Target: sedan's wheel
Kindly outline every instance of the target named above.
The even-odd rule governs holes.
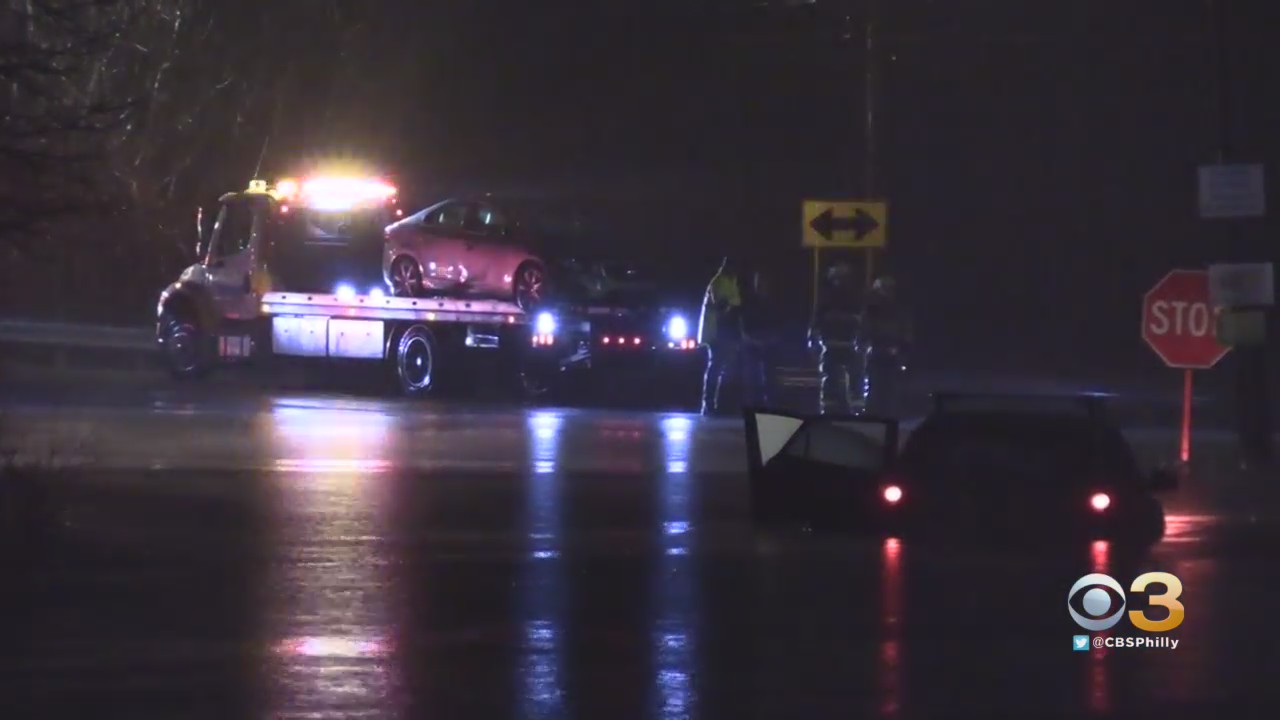
[[[434,387],[436,352],[434,337],[428,328],[422,325],[414,325],[406,330],[399,341],[395,358],[397,375],[401,389],[407,395],[413,397],[424,396],[430,393]]]
[[[417,297],[423,295],[423,274],[420,266],[414,259],[407,257],[400,257],[394,261],[390,269],[389,277],[394,295],[402,297]]]
[[[513,283],[513,296],[516,303],[520,308],[527,311],[533,308],[545,299],[546,284],[546,276],[544,268],[539,264],[532,262],[527,262],[518,267]]]

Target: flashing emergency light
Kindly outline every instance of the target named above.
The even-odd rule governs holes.
[[[394,185],[378,179],[362,177],[316,176],[299,181],[289,178],[278,181],[273,192],[281,201],[293,201],[317,210],[346,210],[367,204],[387,201],[395,197],[398,191]]]
[[[537,315],[535,321],[535,332],[542,335],[551,335],[555,333],[557,328],[557,323],[555,318],[550,312],[542,312]]]
[[[671,317],[666,326],[666,333],[668,338],[673,341],[681,341],[688,337],[689,329],[688,324],[684,317],[679,315]]]
[[[339,300],[344,302],[353,300],[356,296],[355,288],[351,284],[342,283],[337,286],[334,293]]]

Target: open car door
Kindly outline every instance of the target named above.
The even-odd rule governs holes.
[[[893,525],[901,492],[885,501],[886,477],[897,456],[899,427],[896,419],[861,416],[801,416],[777,410],[748,408],[744,412],[753,523],[758,527],[801,527],[875,532]]]

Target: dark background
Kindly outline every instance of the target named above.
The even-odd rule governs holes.
[[[735,252],[768,264],[798,322],[803,324],[812,272],[798,241],[802,198],[863,196],[865,59],[862,30],[868,2],[584,2],[415,1],[246,3],[199,5],[212,24],[185,84],[210,98],[191,122],[205,134],[173,145],[194,155],[162,198],[141,200],[178,218],[160,230],[138,231],[155,243],[187,247],[190,208],[246,183],[269,136],[262,175],[280,174],[331,156],[365,159],[395,176],[413,206],[455,193],[488,190],[571,196],[590,208],[601,242],[622,256],[661,261],[695,287],[705,282],[721,252]],[[1225,227],[1196,218],[1195,166],[1216,160],[1221,134],[1212,16],[1206,0],[1027,2],[1023,0],[901,0],[878,3],[878,184],[871,191],[890,200],[889,261],[917,315],[921,366],[1116,377],[1151,375],[1162,366],[1138,339],[1140,295],[1172,267],[1274,255],[1274,219],[1244,222],[1242,238],[1228,243]],[[1277,153],[1280,3],[1230,1],[1226,59],[1234,156],[1269,165]],[[146,282],[126,314],[145,323],[157,288]],[[40,312],[12,291],[5,301],[21,313]],[[231,82],[209,79],[211,61]],[[160,164],[177,150],[152,153]]]

